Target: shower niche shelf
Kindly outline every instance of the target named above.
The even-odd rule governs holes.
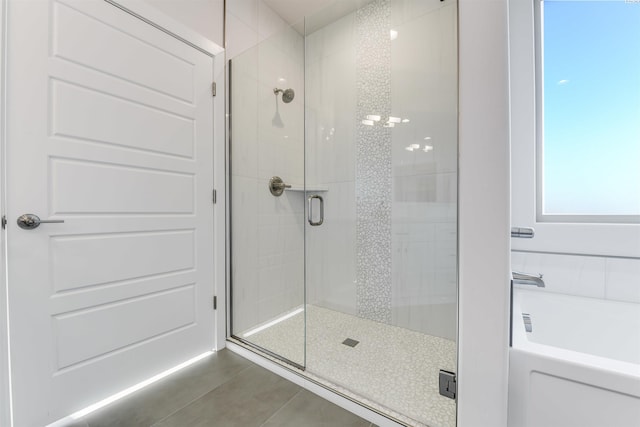
[[[305,187],[301,185],[291,185],[291,187],[290,188],[286,188],[285,191],[300,192],[305,192],[305,190],[308,192],[327,192],[328,188],[323,186],[317,185],[313,185]]]

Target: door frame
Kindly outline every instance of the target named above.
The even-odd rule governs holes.
[[[0,351],[0,425],[11,425],[11,407],[9,349],[8,318],[8,308],[6,276],[6,267],[7,263],[6,252],[6,234],[3,229],[0,233]],[[0,0],[0,216],[4,214],[6,205],[5,172],[5,157],[6,151],[5,147],[6,91],[5,69],[6,51],[6,16],[7,0]]]
[[[226,240],[225,224],[226,216],[225,91],[224,48],[145,2],[133,0],[103,0],[164,32],[213,58],[213,69],[212,82],[219,82],[213,102],[213,116],[214,172],[214,187],[218,193],[214,209],[214,273],[213,294],[217,296],[219,303],[214,315],[215,325],[212,347],[216,351],[225,347],[226,335]],[[8,306],[8,284],[6,278],[7,261],[6,244],[6,233],[0,231],[0,425],[12,426],[11,401],[11,387],[9,343]],[[7,7],[10,0],[0,0],[0,215],[5,215],[6,209],[6,86]]]

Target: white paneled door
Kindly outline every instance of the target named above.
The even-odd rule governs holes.
[[[43,426],[213,347],[214,330],[213,291],[213,99],[211,93],[213,58],[151,25],[102,0],[8,0],[6,157],[9,309],[14,426]],[[63,220],[63,223],[45,223],[31,230],[19,228],[17,221],[22,214],[35,214],[43,220]]]

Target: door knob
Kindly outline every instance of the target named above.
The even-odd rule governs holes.
[[[27,230],[31,230],[37,228],[40,224],[45,223],[64,223],[64,220],[41,220],[37,215],[33,214],[24,214],[17,218],[17,223],[20,228]]]

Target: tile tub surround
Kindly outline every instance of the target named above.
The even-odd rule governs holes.
[[[536,290],[542,292],[553,292],[571,295],[636,303],[640,304],[640,259],[630,258],[615,258],[607,257],[512,251],[512,270],[533,274],[543,274],[546,287]]]
[[[367,421],[299,387],[227,350],[222,350],[127,397],[78,420],[69,427],[102,427],[113,426],[128,427],[173,426],[185,427],[196,426],[227,426],[250,427],[293,426],[318,427],[333,426],[356,427],[376,427]]]
[[[435,337],[307,304],[306,319],[306,374],[319,381],[378,410],[385,412],[410,425],[437,427],[455,427],[455,401],[438,395],[438,370],[456,371],[456,343],[443,338]],[[306,317],[301,313],[250,336],[251,342],[268,349],[276,349],[279,354],[294,361],[305,357],[304,338],[301,333]],[[352,348],[342,343],[347,338],[356,339],[360,343]]]

